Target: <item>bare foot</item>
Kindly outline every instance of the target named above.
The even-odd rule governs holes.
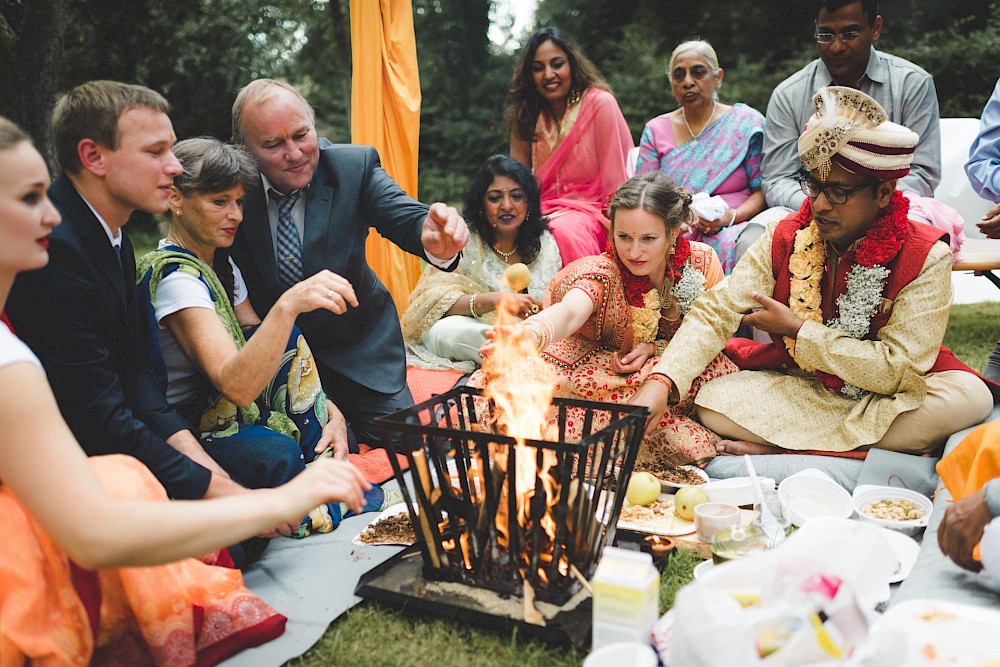
[[[759,444],[741,440],[720,440],[717,444],[717,451],[719,455],[741,455],[748,454],[752,455],[767,454],[780,454],[786,451],[781,448],[776,446]]]

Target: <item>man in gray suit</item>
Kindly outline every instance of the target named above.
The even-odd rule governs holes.
[[[292,86],[273,80],[259,78],[240,90],[233,107],[233,139],[254,155],[261,173],[261,186],[247,193],[243,222],[238,231],[231,253],[243,273],[254,309],[263,317],[288,287],[324,268],[345,279],[343,285],[325,296],[349,304],[351,286],[358,303],[339,316],[326,311],[301,314],[296,321],[313,351],[326,392],[343,411],[359,443],[381,444],[373,426],[374,419],[412,405],[413,400],[406,384],[404,345],[393,298],[365,260],[366,240],[370,226],[404,250],[443,270],[452,271],[468,238],[468,227],[456,210],[438,202],[429,207],[408,196],[381,167],[376,150],[368,145],[335,145],[317,137],[312,107]]]

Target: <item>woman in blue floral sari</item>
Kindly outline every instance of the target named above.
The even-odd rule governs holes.
[[[758,111],[739,102],[731,106],[717,102],[724,75],[714,49],[704,40],[681,43],[672,53],[669,71],[672,92],[680,107],[648,122],[641,137],[636,173],[663,171],[673,178],[677,184],[696,194],[692,206],[697,218],[686,233],[688,239],[706,243],[715,249],[728,276],[735,264],[735,242],[746,222],[766,206],[761,187],[761,164],[764,118]]]
[[[348,427],[338,408],[325,396],[308,344],[293,323],[299,314],[323,308],[339,314],[358,303],[346,279],[324,270],[288,289],[262,321],[255,313],[239,270],[226,252],[241,222],[245,188],[259,176],[251,158],[238,149],[208,137],[180,141],[173,149],[185,171],[174,179],[167,236],[157,250],[138,259],[139,293],[148,302],[154,344],[150,352],[152,368],[164,378],[168,402],[189,419],[204,449],[231,478],[247,487],[273,486],[300,472],[318,454],[345,458],[348,451]],[[321,510],[303,523],[305,530],[330,530],[340,521],[340,508],[330,505],[328,515]],[[377,508],[382,505],[382,490],[374,487],[367,500]],[[282,466],[261,463],[284,458]]]

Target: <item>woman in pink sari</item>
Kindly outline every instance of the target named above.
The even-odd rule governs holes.
[[[565,264],[581,257],[598,254],[604,250],[610,223],[602,211],[607,198],[627,178],[626,165],[628,153],[634,145],[629,129],[614,97],[598,72],[567,34],[558,28],[542,28],[530,37],[515,68],[511,86],[511,100],[507,112],[512,156],[533,170],[540,186],[542,207]]]

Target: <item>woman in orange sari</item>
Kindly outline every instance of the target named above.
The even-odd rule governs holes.
[[[533,170],[540,186],[543,215],[547,216],[550,230],[557,242],[564,265],[580,257],[598,254],[604,249],[609,223],[602,210],[607,198],[627,177],[626,164],[628,154],[635,144],[617,102],[596,68],[582,53],[570,37],[559,28],[540,29],[530,37],[515,68],[511,84],[511,101],[507,110],[511,156]]]
[[[282,525],[293,524],[319,503],[343,501],[356,510],[361,509],[366,481],[348,462],[321,460],[286,485],[213,500],[168,502],[165,492],[149,471],[133,458],[119,455],[87,459],[61,416],[38,359],[12,332],[5,320],[0,325],[0,415],[0,666],[117,664],[128,665],[212,665],[246,647],[266,642],[282,633],[286,619],[244,587],[240,571],[208,563],[226,563],[228,554],[212,551]],[[61,218],[45,194],[50,179],[44,162],[21,129],[0,117],[0,312],[18,272],[46,266],[48,240]]]
[[[625,404],[645,380],[696,298],[723,279],[722,267],[712,247],[685,239],[680,232],[691,219],[691,196],[660,171],[633,177],[618,189],[608,206],[612,240],[604,254],[582,258],[565,267],[549,284],[543,310],[520,323],[534,336],[543,356],[556,371],[556,396]],[[635,466],[652,471],[683,464],[705,465],[715,455],[718,436],[694,420],[694,398],[702,383],[738,369],[721,353],[707,368],[680,403],[667,409],[658,419],[658,427],[645,437]],[[581,420],[567,421],[567,433],[574,436]],[[469,384],[475,386],[485,381],[485,375],[474,375]]]

